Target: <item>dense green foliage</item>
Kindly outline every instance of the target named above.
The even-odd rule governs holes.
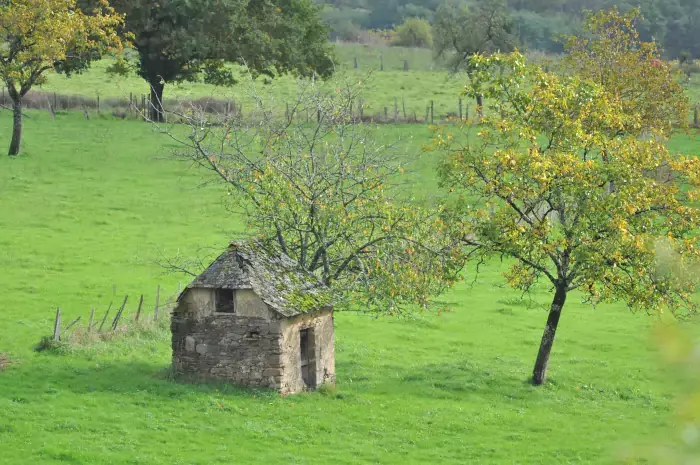
[[[678,57],[683,51],[695,58],[700,57],[700,39],[696,33],[700,18],[700,5],[694,0],[507,0],[515,33],[523,47],[551,52],[559,52],[563,50],[558,35],[580,31],[583,10],[599,10],[616,6],[625,13],[634,7],[640,7],[645,19],[638,26],[644,40],[657,40],[668,57]],[[400,25],[407,17],[420,17],[432,22],[437,8],[445,2],[438,0],[391,0],[381,1],[359,0],[316,0],[324,5],[324,14],[334,34],[342,37],[342,32],[348,30],[350,25],[367,29],[388,28]],[[450,0],[446,3],[463,4],[473,7],[485,2],[472,0]]]
[[[230,70],[225,66],[226,62],[245,64],[250,73],[270,76],[288,72],[309,77],[312,73],[322,76],[329,76],[334,68],[327,40],[327,29],[320,16],[317,8],[311,0],[234,0],[222,2],[217,0],[165,0],[157,2],[138,0],[114,0],[113,7],[126,16],[125,30],[133,35],[133,44],[138,55],[133,64],[138,75],[148,83],[151,90],[151,120],[161,121],[164,84],[199,80],[203,76],[205,82],[217,85],[230,85],[237,82]],[[124,71],[126,67],[120,66],[117,71]],[[81,0],[89,4],[95,0]]]
[[[408,18],[405,22],[396,28],[396,34],[392,41],[392,45],[408,47],[425,47],[430,48],[433,44],[432,32],[430,23],[426,19],[412,18]]]
[[[662,60],[656,43],[641,40],[636,26],[640,21],[639,10],[634,9],[624,14],[614,9],[588,14],[584,23],[584,35],[567,37],[565,44],[566,55],[562,63],[565,71],[591,81],[603,87],[608,94],[619,96],[621,110],[626,116],[624,131],[616,130],[610,135],[627,135],[640,136],[653,130],[667,138],[672,135],[673,128],[683,127],[689,109],[688,100],[676,74],[668,62]]]
[[[470,58],[477,53],[486,55],[496,52],[510,52],[516,47],[516,38],[512,35],[513,27],[504,0],[487,0],[472,8],[465,5],[450,3],[440,6],[436,13],[434,28],[435,40],[435,54],[438,59],[446,62],[449,68],[453,71],[466,70],[471,76]]]
[[[547,288],[535,288],[532,302],[504,286],[497,261],[484,270],[478,286],[461,285],[445,298],[456,311],[415,321],[363,317],[345,313],[336,315],[338,391],[286,397],[216,385],[197,386],[175,383],[167,375],[171,350],[167,332],[146,335],[78,351],[66,357],[34,353],[31,348],[50,331],[55,306],[61,306],[66,320],[88,316],[91,306],[103,313],[110,301],[131,294],[125,317],[132,316],[140,293],[145,293],[145,305],[150,315],[158,282],[169,297],[186,278],[162,273],[154,261],[161,253],[195,256],[201,247],[225,248],[231,232],[242,224],[225,212],[218,189],[192,189],[201,179],[185,165],[166,159],[171,144],[142,122],[84,119],[81,114],[58,114],[54,122],[46,112],[32,112],[26,123],[25,155],[17,158],[0,157],[0,261],[4,286],[0,322],[0,352],[8,352],[13,364],[0,373],[0,462],[15,464],[260,464],[279,463],[302,464],[462,464],[466,463],[613,464],[620,453],[665,436],[676,387],[669,383],[669,371],[660,365],[647,331],[653,320],[629,314],[623,305],[607,305],[596,311],[580,304],[576,294],[569,300],[567,324],[561,330],[551,363],[553,379],[543,390],[526,384],[534,347],[541,334]],[[431,135],[425,127],[382,125],[378,136],[386,141],[412,137],[411,151],[418,154]],[[422,181],[409,184],[415,193],[434,192],[435,154],[421,157]],[[674,150],[689,151],[696,142],[684,136],[673,141]],[[9,114],[0,114],[0,127],[8,126]],[[9,133],[0,133],[0,145],[8,143]]]

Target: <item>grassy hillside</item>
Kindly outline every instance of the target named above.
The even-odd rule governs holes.
[[[623,448],[658,437],[669,425],[674,390],[658,360],[648,331],[654,320],[617,306],[585,307],[572,297],[565,310],[551,361],[551,383],[537,390],[527,382],[546,316],[547,290],[535,294],[531,302],[503,285],[500,263],[491,263],[476,286],[461,285],[447,296],[455,311],[410,321],[337,314],[337,391],[282,397],[267,392],[242,390],[220,385],[183,385],[169,377],[170,350],[167,331],[152,333],[62,356],[31,351],[40,337],[49,333],[56,306],[63,308],[64,321],[87,315],[92,306],[103,312],[110,301],[131,294],[130,315],[135,311],[134,296],[144,292],[150,313],[157,283],[171,295],[183,277],[162,274],[154,260],[161,254],[194,256],[201,247],[224,247],[230,232],[241,225],[223,210],[218,189],[198,187],[200,174],[167,158],[171,144],[143,123],[94,119],[85,122],[80,115],[59,115],[54,122],[44,113],[34,113],[26,122],[26,155],[14,160],[0,156],[0,267],[4,292],[0,312],[0,352],[8,352],[15,363],[0,375],[0,461],[10,464],[216,464],[241,463],[342,464],[373,463],[392,464],[463,463],[546,464],[611,463]],[[413,136],[412,149],[418,151],[429,135],[422,126],[383,126],[381,137]],[[423,158],[424,181],[415,183],[417,192],[434,190],[430,167],[436,162],[434,153]],[[0,115],[0,147],[8,144],[9,115]],[[689,149],[693,141],[678,138],[675,147]]]

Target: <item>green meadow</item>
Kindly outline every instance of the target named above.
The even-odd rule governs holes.
[[[328,82],[320,81],[316,84],[331,93],[339,86],[353,86],[365,107],[364,115],[384,117],[385,111],[390,120],[397,108],[400,119],[415,117],[422,121],[432,102],[435,121],[442,121],[446,115],[459,115],[459,94],[467,82],[464,74],[452,74],[434,63],[431,50],[427,49],[351,44],[337,44],[335,48],[337,60],[336,77]],[[259,78],[251,82],[251,78],[241,67],[231,66],[240,85],[229,88],[217,87],[199,82],[185,82],[166,85],[164,96],[165,104],[196,99],[212,99],[227,100],[242,106],[242,112],[254,105],[254,93],[276,103],[282,113],[285,106],[294,102],[299,91],[300,83],[295,77],[281,76],[271,80]],[[63,75],[49,74],[47,83],[35,90],[67,96],[79,96],[95,99],[98,95],[103,101],[118,99],[128,101],[131,94],[137,101],[149,91],[148,84],[133,73],[125,77],[113,75],[107,72],[112,60],[105,59],[94,63],[85,73],[68,78]],[[692,105],[700,104],[700,75],[694,74],[684,86]],[[462,105],[463,114],[474,115],[475,103],[464,98]],[[535,61],[550,60],[546,56],[536,54],[529,57]],[[405,60],[409,66],[409,72],[404,71]],[[356,58],[358,67],[354,67]]]
[[[328,82],[318,81],[317,85],[332,93],[339,86],[352,86],[356,88],[365,107],[365,115],[384,115],[385,108],[391,119],[396,105],[400,116],[424,118],[432,99],[435,118],[440,118],[449,113],[457,114],[459,110],[459,93],[465,84],[464,76],[452,75],[433,64],[431,50],[396,47],[368,47],[360,45],[344,44],[336,47],[338,62],[336,77]],[[47,83],[36,90],[70,96],[80,96],[92,98],[129,100],[130,93],[138,100],[140,95],[149,93],[149,88],[146,82],[134,74],[124,77],[113,75],[106,72],[112,60],[106,59],[95,63],[85,73],[68,78],[63,75],[50,74]],[[212,98],[232,101],[241,106],[244,113],[254,102],[251,78],[242,68],[233,66],[232,70],[241,84],[231,88],[218,88],[201,82],[172,84],[165,85],[164,102]],[[282,110],[287,103],[293,104],[299,91],[299,80],[290,76],[282,76],[270,81],[260,78],[254,80],[255,93],[272,98]],[[404,72],[404,60],[409,62],[409,72]],[[382,56],[384,61],[384,71],[380,71]],[[465,101],[463,105],[464,111],[470,102]],[[358,69],[353,67],[357,57]]]
[[[464,281],[444,297],[452,311],[404,320],[345,313],[336,314],[337,388],[290,396],[213,384],[195,385],[179,383],[169,374],[170,346],[167,321],[153,329],[60,354],[33,351],[42,336],[50,335],[56,307],[61,307],[65,323],[81,316],[84,322],[93,306],[100,317],[111,301],[117,304],[128,294],[126,318],[133,318],[139,293],[145,296],[144,315],[152,316],[156,286],[161,285],[163,298],[172,297],[188,277],[164,274],[156,262],[159,257],[221,249],[243,222],[225,211],[217,186],[201,187],[203,174],[169,157],[174,147],[170,140],[142,122],[101,118],[84,119],[80,113],[59,114],[53,121],[46,112],[31,112],[25,123],[25,153],[16,159],[0,156],[0,273],[3,289],[0,307],[0,352],[8,352],[11,363],[0,375],[0,464],[348,464],[369,463],[392,464],[612,464],[646,444],[666,438],[674,426],[676,386],[669,370],[662,365],[651,330],[658,320],[629,312],[623,305],[585,306],[575,296],[567,301],[550,364],[550,382],[540,389],[528,382],[547,313],[549,294],[544,286],[526,298],[505,286],[500,272],[508,265],[493,260],[473,285],[474,269],[467,269]],[[439,155],[421,152],[431,135],[424,125],[393,125],[379,127],[377,138],[406,140],[405,150],[420,157],[414,188],[417,193],[437,192],[433,171]],[[8,145],[10,117],[0,114],[0,148]],[[693,152],[695,140],[681,135],[673,141],[674,149]]]

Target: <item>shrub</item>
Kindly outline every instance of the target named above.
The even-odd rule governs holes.
[[[35,347],[35,351],[39,352],[43,352],[45,351],[59,354],[63,354],[67,352],[68,346],[67,342],[54,340],[53,337],[47,336],[43,336],[40,341],[39,344]]]
[[[391,44],[395,46],[418,47],[428,48],[432,47],[433,41],[431,27],[429,23],[423,19],[413,18],[409,18],[401,25],[396,30],[396,34]]]

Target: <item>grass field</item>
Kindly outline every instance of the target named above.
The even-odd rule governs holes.
[[[622,452],[663,436],[671,425],[675,387],[658,359],[650,332],[654,319],[629,313],[622,305],[587,308],[571,297],[564,312],[550,366],[550,384],[537,390],[527,382],[546,316],[543,306],[549,298],[544,289],[533,295],[533,303],[503,285],[498,262],[491,263],[476,286],[462,284],[446,297],[455,311],[409,321],[344,314],[336,315],[338,390],[283,397],[263,391],[247,391],[221,385],[183,385],[169,377],[170,348],[167,331],[154,332],[60,356],[32,351],[41,336],[49,334],[56,306],[63,308],[64,321],[87,315],[92,306],[104,311],[110,301],[143,293],[151,307],[157,283],[172,295],[183,276],[163,275],[154,261],[161,253],[193,255],[203,246],[224,247],[230,232],[241,225],[225,213],[217,188],[197,188],[201,175],[169,159],[170,142],[139,121],[87,120],[76,114],[60,115],[52,122],[46,113],[32,113],[25,123],[25,155],[15,160],[0,156],[0,272],[4,289],[0,309],[0,352],[8,352],[14,363],[0,375],[0,463],[19,464],[338,464],[376,463],[387,464],[597,464],[614,463]],[[417,152],[430,135],[423,126],[384,126],[382,138],[413,137],[411,148]],[[421,160],[425,179],[414,186],[417,191],[433,191],[430,167],[437,161],[433,153]],[[0,148],[8,144],[9,117],[1,114]],[[694,141],[683,137],[673,142],[676,149],[693,149]]]
[[[452,75],[434,63],[429,49],[370,46],[354,44],[338,44],[336,48],[338,67],[335,79],[317,84],[332,92],[334,87],[346,84],[356,85],[361,82],[360,96],[366,106],[365,115],[382,115],[386,112],[389,118],[393,118],[394,106],[398,107],[400,117],[424,119],[432,100],[435,120],[442,120],[446,115],[459,113],[459,94],[466,83],[464,75]],[[88,98],[117,99],[128,100],[131,93],[139,102],[139,96],[150,92],[147,83],[137,76],[121,77],[108,74],[106,70],[111,61],[103,60],[93,64],[86,73],[68,78],[62,75],[50,74],[47,84],[34,90],[70,96],[80,96]],[[164,96],[167,105],[177,101],[205,98],[233,101],[242,106],[244,111],[252,106],[250,78],[236,67],[240,84],[231,88],[219,88],[201,83],[168,84]],[[256,81],[256,93],[275,100],[282,113],[286,103],[293,102],[299,88],[299,82],[291,76],[283,76],[274,80],[272,85],[266,85],[261,78]],[[690,82],[685,85],[691,103],[700,102],[700,75],[694,75]],[[474,115],[474,103],[465,99],[463,103],[463,111]],[[409,72],[403,72],[404,59],[409,62]],[[383,57],[384,71],[380,71],[381,57]],[[358,69],[354,68],[354,58],[358,60]]]
[[[430,101],[434,101],[435,116],[458,112],[458,95],[464,84],[463,76],[454,76],[434,66],[430,50],[395,47],[367,47],[360,45],[342,44],[337,46],[339,63],[335,80],[318,84],[331,90],[340,83],[362,84],[362,98],[367,107],[366,114],[383,114],[385,106],[392,117],[396,102],[402,115],[405,107],[406,115],[410,117],[414,112],[419,119],[424,118]],[[90,98],[100,97],[104,99],[124,98],[128,101],[130,93],[136,96],[148,93],[149,89],[147,83],[135,75],[124,77],[109,75],[106,70],[111,61],[103,60],[94,64],[86,73],[68,78],[62,75],[51,74],[46,84],[37,90],[65,95],[78,95]],[[201,83],[186,83],[167,85],[163,100],[177,100],[215,97],[224,100],[228,99],[243,104],[243,111],[251,106],[249,78],[237,68],[240,85],[230,88],[219,88]],[[266,86],[261,78],[255,82],[262,94],[271,93],[280,106],[293,102],[299,85],[295,77],[283,76],[274,80],[274,85]],[[403,72],[403,60],[409,60],[410,72]],[[380,55],[384,56],[384,71],[380,71]],[[358,59],[358,69],[353,69],[354,57]]]

